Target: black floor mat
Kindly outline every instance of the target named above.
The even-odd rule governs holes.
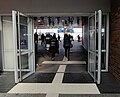
[[[52,83],[53,79],[54,79],[55,73],[41,73],[37,72],[34,74],[22,81],[24,83]]]
[[[63,83],[93,83],[93,80],[91,76],[87,73],[82,72],[80,73],[66,73],[64,74]]]

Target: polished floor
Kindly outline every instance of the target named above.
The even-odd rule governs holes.
[[[102,73],[102,80],[100,85],[96,85],[96,83],[94,83],[92,78],[87,71],[87,52],[85,50],[82,46],[80,42],[79,44],[77,41],[74,41],[74,45],[72,49],[71,48],[70,61],[82,61],[86,62],[86,64],[74,64],[76,63],[68,64],[61,64],[63,65],[57,64],[41,64],[46,61],[50,61],[51,63],[51,54],[42,47],[39,45],[40,46],[38,50],[37,59],[38,57],[37,63],[37,67],[36,72],[21,82],[20,84],[28,84],[28,83],[32,85],[32,84],[37,83],[42,85],[45,84],[52,85],[50,84],[55,83],[68,84],[71,88],[73,84],[74,85],[78,85],[83,84],[81,85],[88,84],[95,84],[100,93],[104,94],[105,93],[120,93],[120,81],[119,81],[113,77],[114,76],[109,73],[110,72]],[[10,91],[15,85],[14,81],[14,77],[13,72],[1,72],[0,75],[0,91],[1,93],[5,93],[10,92]],[[55,57],[55,61],[65,61],[64,56],[64,51],[61,45],[60,50],[60,53]],[[65,95],[65,92],[63,96],[62,92],[59,96],[60,97],[69,97],[67,93]],[[50,94],[46,94],[45,92],[45,94],[43,97],[50,97]],[[80,97],[76,94],[76,96],[71,96],[70,97]],[[61,44],[62,46],[62,42],[60,42],[60,46]],[[58,93],[57,95],[56,93],[57,97],[58,97]],[[39,96],[41,97],[43,96]]]

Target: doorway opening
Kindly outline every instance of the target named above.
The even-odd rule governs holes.
[[[37,38],[37,47],[34,48],[37,48],[36,51],[38,55],[38,56],[42,56],[41,60],[37,61],[38,66],[41,62],[46,61],[51,61],[51,56],[49,51],[50,45],[50,40],[54,33],[56,36],[57,40],[59,40],[59,47],[58,52],[55,52],[60,55],[62,55],[53,61],[61,61],[63,60],[64,52],[63,44],[64,34],[67,32],[71,37],[71,43],[74,44],[74,42],[79,43],[80,46],[82,42],[82,18],[80,17],[67,16],[55,17],[56,16],[50,17],[45,16],[43,17],[38,17],[35,21],[34,33],[38,35]],[[73,61],[75,61],[75,59],[70,59]],[[79,41],[78,39],[79,36]],[[50,19],[52,20],[49,20]],[[36,42],[36,39],[35,40]],[[71,52],[72,54],[72,51]]]
[[[61,17],[61,23],[60,27],[59,24],[57,22],[58,17],[50,17],[44,16],[36,18],[35,22],[35,26],[34,33],[36,33],[37,31],[38,37],[37,55],[36,65],[37,63],[37,71],[41,72],[42,73],[56,73],[59,67],[59,64],[61,63],[56,62],[56,65],[55,64],[54,65],[55,61],[59,61],[63,64],[65,64],[61,62],[63,60],[64,56],[64,52],[63,43],[61,42],[59,43],[60,45],[60,49],[59,47],[60,52],[61,53],[57,54],[53,63],[49,61],[53,61],[51,59],[51,55],[49,51],[49,45],[48,48],[46,44],[43,44],[42,46],[41,40],[41,36],[43,33],[45,37],[49,32],[52,36],[55,32],[57,37],[59,33],[62,41],[63,39],[64,34],[64,30],[68,29],[69,34],[73,35],[73,39],[74,41],[72,42],[74,46],[71,49],[71,55],[70,53],[71,58],[70,61],[85,61],[87,65],[85,65],[83,66],[86,73],[88,70],[88,68],[90,69],[89,72],[90,73],[95,73],[95,75],[90,75],[94,78],[96,78],[91,82],[96,82],[98,74],[98,67],[94,67],[97,63],[95,63],[95,65],[90,64],[92,65],[90,67],[88,67],[88,63],[89,64],[87,59],[89,59],[87,53],[88,55],[88,46],[85,46],[89,44],[90,40],[88,40],[90,28],[88,27],[92,26],[94,29],[95,25],[94,22],[98,23],[99,19],[98,21],[99,16],[97,16],[98,13],[96,12],[96,17],[94,14],[93,17],[92,25],[89,24],[90,21],[88,16],[80,16],[79,19],[79,23],[77,22],[78,16],[71,18],[75,18],[72,20],[75,20],[71,26],[71,22],[69,20],[70,16],[67,16],[59,17],[59,20]],[[100,78],[101,71],[107,71],[107,64],[106,66],[107,60],[107,44],[108,46],[107,42],[106,44],[108,36],[107,31],[108,30],[107,27],[108,26],[107,17],[109,16],[105,15],[100,15],[104,18],[101,18],[102,32],[102,40],[100,44],[102,44],[102,49],[100,53],[102,53],[102,69],[99,70],[100,74],[99,75]],[[74,64],[74,66],[67,66],[69,70],[72,70],[73,73],[83,72],[80,68],[77,72],[73,72],[74,71],[73,68],[78,68],[80,65],[80,64],[75,67],[75,64],[74,62],[72,65]],[[77,35],[81,35],[80,40],[79,42]],[[99,41],[98,38],[99,37],[96,37],[96,44]],[[49,17],[51,20],[51,25],[49,22]],[[77,52],[77,50],[75,50],[79,48],[80,52]],[[98,52],[98,48],[97,47],[95,52]],[[77,24],[77,27],[73,26]],[[97,62],[99,60],[95,59],[96,61]],[[67,68],[66,69],[66,71],[68,72],[71,73],[68,71],[67,70]],[[80,24],[79,28],[78,25],[78,24]],[[44,61],[48,61],[49,62],[44,62]],[[56,67],[53,68],[53,65]],[[94,20],[95,18],[96,20],[96,21]],[[48,24],[46,23],[47,21],[48,23]],[[96,25],[98,26],[97,28],[100,26]],[[78,32],[78,33],[76,32],[77,30]],[[98,46],[99,45],[95,46],[98,47]],[[83,49],[83,53],[82,51]],[[100,66],[99,68],[101,68]],[[99,81],[98,83],[100,83]],[[97,36],[97,33],[96,35]],[[80,48],[81,47],[83,48]]]
[[[59,17],[53,16],[45,16],[34,18],[34,25],[33,22],[33,17],[32,19],[25,15],[19,12],[14,11],[13,15],[13,26],[14,28],[13,33],[15,37],[13,38],[18,42],[14,42],[15,53],[13,54],[15,59],[13,63],[17,64],[19,64],[15,66],[16,70],[15,71],[15,76],[16,82],[23,81],[23,82],[27,82],[29,80],[23,78],[29,77],[28,76],[34,73],[36,67],[36,72],[35,76],[34,75],[30,77],[32,78],[33,77],[37,77],[36,76],[37,73],[38,75],[44,77],[39,79],[39,81],[45,77],[44,74],[45,74],[47,78],[48,76],[51,78],[51,82],[55,76],[56,73],[59,69],[60,64],[64,65],[66,66],[65,73],[63,81],[66,82],[67,77],[71,77],[70,76],[71,71],[73,74],[78,73],[84,73],[82,78],[88,79],[84,77],[87,76],[89,77],[91,81],[85,81],[88,82],[95,82],[91,77],[88,72],[88,49],[89,23],[89,16],[63,16]],[[59,48],[59,54],[56,54],[55,59],[53,62],[51,59],[51,53],[49,52],[48,45],[44,44],[41,45],[41,36],[43,33],[45,37],[49,32],[52,36],[55,32],[58,39],[58,34],[60,35]],[[63,41],[64,31],[69,32],[67,33],[74,37],[73,38],[72,42],[73,46],[70,51],[70,60],[70,64],[68,60],[65,64],[64,59],[64,54]],[[105,43],[107,40],[107,20],[104,18],[107,18],[107,15],[104,15],[102,27],[103,35],[102,35],[104,39],[103,40]],[[107,70],[106,59],[107,53],[106,55],[107,50],[102,50],[104,52],[103,56],[104,66],[102,67],[105,71]],[[34,47],[35,43],[34,38],[34,33],[37,32],[38,36],[38,40],[37,51],[34,51]],[[36,65],[34,60],[35,56],[35,52],[37,52],[37,58]],[[86,80],[82,81],[79,80],[75,82],[86,82],[84,81]],[[49,22],[49,18],[51,18],[51,25]],[[106,48],[107,49],[107,44],[103,44]],[[80,40],[78,40],[78,35],[80,35]],[[57,21],[60,19],[59,24]],[[56,60],[57,62],[56,66],[55,64]],[[36,78],[35,80],[37,83]],[[52,61],[53,63],[50,62]]]

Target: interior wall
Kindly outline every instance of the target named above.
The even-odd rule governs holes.
[[[111,7],[111,12],[112,10],[111,15],[111,19],[110,24],[111,24],[110,39],[110,61],[109,65],[110,65],[109,67],[110,71],[116,78],[120,79],[120,0],[112,0]]]
[[[3,17],[3,41],[4,55],[4,70],[9,71],[13,70],[14,66],[13,67],[14,63],[14,59],[13,55],[14,51],[12,50],[14,50],[13,46],[14,48],[13,39],[13,35],[12,22],[12,18],[10,17]]]
[[[104,12],[110,12],[110,0],[0,0],[0,14],[6,14],[11,13],[12,10],[15,10],[20,11],[24,13],[34,14],[37,13],[90,13],[100,9]]]

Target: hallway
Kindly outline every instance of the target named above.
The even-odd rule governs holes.
[[[56,0],[43,0],[36,0],[36,2],[33,0],[17,0],[11,1],[5,0],[1,0],[0,13],[0,50],[0,97],[63,97],[119,97],[120,95],[120,37],[120,25],[120,0]],[[70,57],[70,62],[64,56],[64,51],[63,46],[61,41],[60,46],[60,53],[56,55],[54,62],[51,59],[51,54],[43,47],[39,45],[37,55],[37,64],[35,64],[34,35],[35,31],[39,36],[43,33],[46,35],[47,32],[51,34],[55,33],[60,34],[66,32],[62,30],[66,27],[70,34],[77,34],[75,30],[76,28],[83,29],[78,31],[82,33],[82,43],[78,44],[77,40],[73,42],[74,46],[71,50]],[[20,94],[24,92],[26,94]],[[48,31],[49,27],[51,29]],[[45,28],[45,31],[42,30]]]
[[[88,74],[87,69],[87,63],[86,65],[87,57],[87,53],[80,43],[76,41],[72,41],[75,43],[73,43],[74,45],[72,49],[71,47],[70,59],[69,63],[73,62],[74,63],[65,65],[64,62],[62,65],[62,61],[67,60],[64,57],[64,50],[62,45],[63,45],[61,41],[60,44],[60,53],[55,57],[55,61],[52,61],[51,61],[50,54],[44,49],[40,47],[38,51],[39,51],[37,57],[38,55],[38,60],[37,64],[38,64],[36,71],[36,73],[24,80],[22,81],[24,82],[35,83],[33,82],[38,83],[51,83],[54,78],[55,74],[58,73],[62,73],[60,72],[64,73],[63,83],[77,83],[75,82],[80,83],[89,82],[93,82],[93,81],[90,75]],[[61,66],[64,66],[64,71],[59,71],[59,68],[61,68]],[[43,63],[48,61],[49,63],[49,61],[52,63],[48,64],[45,64]],[[51,62],[55,63],[56,60],[56,62],[60,62],[60,64],[55,64],[51,64],[53,63]],[[83,64],[79,63],[75,64],[75,62],[83,62]],[[70,79],[72,78],[72,80],[68,80]],[[40,53],[42,52],[43,54]],[[61,70],[63,70],[62,68]],[[75,75],[77,76],[74,76]],[[30,80],[31,79],[33,80]]]

